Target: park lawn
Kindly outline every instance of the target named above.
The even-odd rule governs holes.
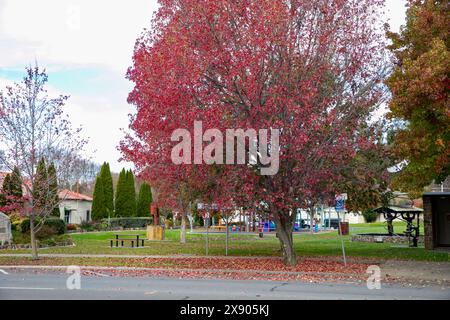
[[[145,248],[109,248],[109,241],[116,232],[110,232],[75,234],[71,235],[76,246],[70,247],[58,247],[46,249],[40,249],[39,253],[58,254],[84,254],[97,255],[101,254],[114,255],[194,255],[201,256],[205,255],[205,234],[187,234],[187,244],[179,244],[179,230],[166,230],[166,241],[152,242],[146,241]],[[409,248],[391,244],[381,243],[359,243],[350,241],[351,236],[345,236],[344,241],[346,252],[349,257],[385,260],[392,259],[402,260],[449,261],[449,253],[428,251],[423,248]],[[229,256],[256,256],[267,257],[280,256],[280,246],[278,240],[273,233],[265,235],[261,240],[256,234],[230,233],[229,250]],[[340,240],[336,231],[327,233],[315,234],[306,233],[294,234],[294,244],[296,252],[299,257],[338,257],[342,255]],[[209,237],[209,256],[225,256],[225,235],[211,233]],[[386,233],[385,224],[380,223],[372,224],[355,224],[350,226],[350,234],[365,233]],[[29,253],[29,250],[1,250],[0,255],[0,262],[16,258],[6,257],[1,257],[1,254]],[[405,230],[405,223],[395,223],[395,232],[401,233]],[[145,231],[123,231],[122,234],[139,234],[145,237]]]

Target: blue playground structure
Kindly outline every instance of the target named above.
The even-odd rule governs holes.
[[[265,222],[264,225],[264,232],[271,232],[276,230],[276,227],[274,222],[272,221],[268,222]]]

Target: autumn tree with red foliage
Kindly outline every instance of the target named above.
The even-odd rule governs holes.
[[[139,172],[145,172],[146,179],[173,182],[177,177],[194,179],[197,184],[212,178],[220,191],[209,190],[214,202],[221,200],[225,203],[246,202],[250,205],[263,202],[275,222],[285,263],[296,264],[292,235],[296,208],[309,208],[318,201],[331,201],[344,177],[343,168],[359,151],[372,148],[376,141],[367,120],[382,99],[381,83],[385,70],[381,53],[383,46],[378,26],[379,10],[383,4],[382,0],[347,0],[295,1],[247,0],[243,1],[221,0],[217,1],[197,0],[159,0],[160,7],[153,21],[151,31],[144,33],[135,45],[134,66],[128,71],[128,78],[136,84],[129,96],[129,102],[137,107],[137,112],[131,118],[131,132],[120,145],[125,159],[134,162]],[[281,129],[279,150],[280,158],[279,173],[273,176],[260,174],[261,162],[254,165],[215,165],[220,169],[212,176],[209,165],[174,165],[171,160],[171,151],[175,143],[171,141],[172,131],[181,128],[191,131],[195,120],[202,121],[204,130],[214,128],[223,132],[227,129]]]

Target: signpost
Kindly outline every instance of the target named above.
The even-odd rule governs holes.
[[[344,212],[345,210],[345,200],[347,200],[347,194],[341,194],[336,196],[335,200],[335,207],[338,217],[338,223],[339,225],[338,232],[340,236],[342,250],[343,256],[344,265],[347,266],[346,256],[345,251],[344,243],[342,234],[341,221],[340,216],[340,212]]]

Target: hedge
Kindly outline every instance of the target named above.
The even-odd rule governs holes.
[[[61,235],[65,233],[66,229],[66,223],[62,220],[58,218],[48,218],[43,225],[53,228],[56,234]],[[30,220],[28,219],[24,219],[26,220],[23,220],[20,226],[21,230],[22,233],[26,233],[30,232]],[[38,223],[38,221],[35,222]]]
[[[125,228],[143,228],[153,223],[153,219],[149,217],[123,217],[125,218],[120,218],[102,219],[102,223],[108,224],[109,221],[110,223],[110,227],[113,228],[120,228],[118,227]]]

